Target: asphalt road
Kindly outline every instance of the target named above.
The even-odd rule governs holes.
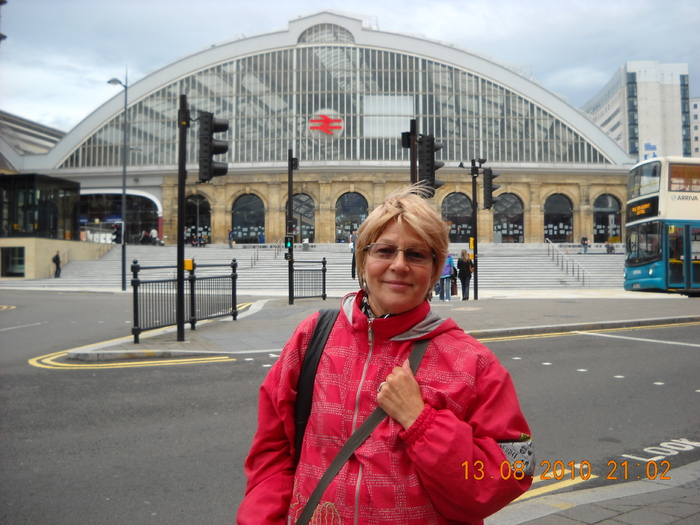
[[[566,465],[588,462],[597,478],[586,481],[586,488],[629,480],[646,479],[645,461],[653,458],[660,467],[673,469],[700,459],[700,380],[697,373],[700,362],[700,325],[597,332],[534,338],[515,338],[498,341],[484,340],[509,370],[514,380],[524,412],[535,436],[538,468],[535,481],[544,483],[543,476],[554,478],[550,468],[558,461]],[[695,445],[684,444],[684,439],[691,440]],[[575,467],[577,477],[581,467]],[[672,443],[670,450],[664,443]]]
[[[91,368],[55,370],[32,367],[27,361],[32,357],[129,334],[130,298],[120,294],[3,293],[1,302],[17,307],[0,311],[0,523],[102,524],[139,523],[232,523],[244,489],[242,467],[256,424],[257,389],[276,357],[269,354],[243,355],[235,361],[153,366],[153,361],[129,368]],[[553,487],[569,476],[554,470],[555,463],[589,462],[596,477],[565,490],[624,482],[623,461],[628,460],[627,479],[648,475],[631,459],[656,457],[661,473],[667,460],[671,469],[700,459],[700,442],[699,325],[588,334],[514,338],[484,341],[510,370],[536,442],[538,467],[535,487]]]

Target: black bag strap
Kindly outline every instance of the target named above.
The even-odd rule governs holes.
[[[339,313],[339,309],[324,309],[319,312],[317,323],[311,338],[304,357],[297,386],[297,396],[295,404],[295,422],[296,426],[295,439],[295,447],[296,455],[294,463],[298,463],[306,427],[310,414],[312,404],[313,388],[319,361],[329,335]]]
[[[355,451],[369,436],[386,415],[382,407],[377,407],[372,413],[352,435],[338,453],[321,478],[306,504],[299,518],[295,525],[307,525],[320,501],[321,497],[332,480]],[[409,362],[412,372],[416,373],[430,340],[422,340],[415,343],[409,358]]]

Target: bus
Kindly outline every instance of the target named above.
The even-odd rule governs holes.
[[[631,169],[628,181],[628,197],[626,209],[626,249],[624,290],[683,294],[692,297],[700,297],[700,158],[672,157],[657,157],[639,163]]]

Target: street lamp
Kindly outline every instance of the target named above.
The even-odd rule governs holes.
[[[125,72],[125,81],[123,82],[116,78],[113,78],[107,82],[113,85],[120,85],[124,87],[124,110],[123,123],[124,127],[123,136],[123,160],[122,183],[121,210],[122,208],[122,291],[126,291],[126,237],[127,233],[126,220],[126,181],[128,158],[128,133],[127,110],[128,84],[128,72]]]

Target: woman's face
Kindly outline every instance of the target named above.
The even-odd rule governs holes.
[[[367,254],[365,261],[364,275],[368,292],[369,304],[375,316],[379,317],[388,314],[399,314],[410,310],[418,306],[426,299],[430,286],[431,276],[435,262],[425,265],[410,264],[406,262],[404,251],[398,251],[394,259],[390,260],[376,258]],[[408,248],[431,249],[411,227],[405,224],[401,226],[394,220],[388,224],[375,242],[394,245],[401,250]]]

